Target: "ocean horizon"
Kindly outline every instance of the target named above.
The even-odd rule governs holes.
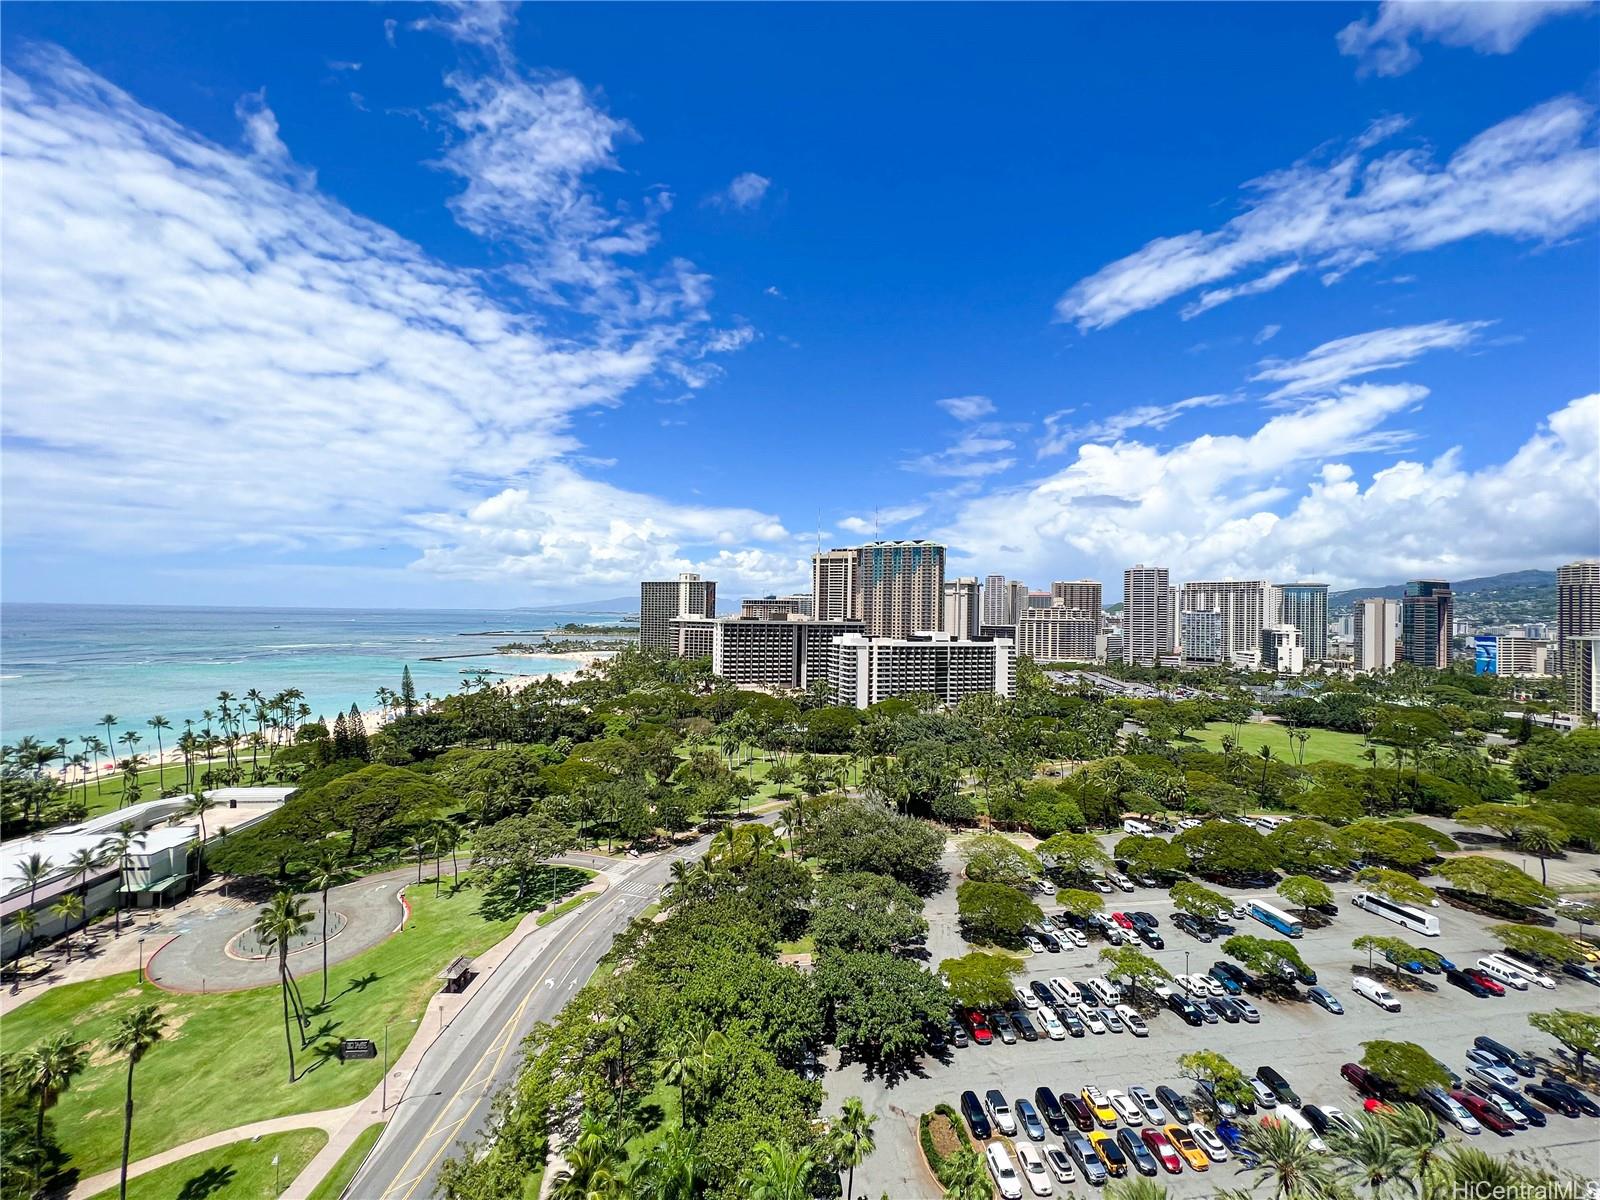
[[[162,736],[169,749],[186,719],[198,722],[224,689],[239,698],[252,687],[269,696],[288,688],[300,688],[314,716],[332,717],[351,706],[374,708],[379,687],[399,689],[402,670],[409,666],[418,695],[453,693],[473,674],[510,675],[576,671],[579,664],[563,658],[499,656],[493,646],[528,639],[566,623],[622,624],[617,613],[516,609],[373,609],[61,604],[0,602],[0,740],[8,744],[27,734],[47,742],[66,736],[75,752],[84,735],[106,736],[99,718],[108,713],[118,717],[113,738],[131,730],[143,736],[137,752],[155,754],[156,737],[145,721],[159,713],[173,724]]]

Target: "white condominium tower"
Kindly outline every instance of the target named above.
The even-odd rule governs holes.
[[[1353,635],[1356,670],[1375,671],[1392,669],[1395,665],[1400,631],[1400,604],[1398,600],[1375,597],[1357,601],[1353,611]]]
[[[945,580],[943,587],[943,630],[954,637],[971,640],[979,636],[982,613],[979,601],[980,589],[976,577]]]
[[[676,580],[660,581],[642,581],[640,585],[640,644],[643,649],[670,650],[673,645],[671,623],[674,618],[685,616],[715,617],[716,613],[716,582],[703,579],[696,573],[681,573]]]
[[[837,704],[861,709],[895,696],[931,693],[940,703],[952,704],[971,694],[989,692],[1008,699],[1015,690],[1015,650],[1008,638],[982,642],[956,640],[939,631],[910,638],[871,638],[854,633],[833,638],[827,649],[828,677]]]
[[[834,549],[812,555],[812,616],[819,621],[849,620],[855,618],[855,572],[857,553],[854,549]]]
[[[1231,658],[1242,653],[1260,651],[1261,631],[1268,623],[1268,583],[1263,580],[1234,581],[1233,580],[1187,582],[1182,586],[1181,611],[1213,610],[1222,614],[1225,654]]]
[[[1012,623],[1007,620],[1008,589],[1005,575],[991,574],[985,578],[982,588],[982,625],[998,626]]]
[[[913,634],[940,630],[943,601],[945,546],[921,540],[871,542],[856,549],[854,589],[856,611],[852,618],[862,620],[870,637],[905,638]]]
[[[1586,559],[1562,565],[1557,568],[1557,630],[1556,653],[1564,678],[1569,705],[1577,712],[1592,712],[1595,699],[1591,682],[1596,644],[1591,641],[1579,644],[1570,640],[1600,634],[1600,559]]]
[[[1124,613],[1123,656],[1127,663],[1153,665],[1163,656],[1171,654],[1173,622],[1168,568],[1139,565],[1124,571]]]
[[[1105,659],[1105,639],[1100,633],[1100,612],[1087,613],[1058,603],[1051,606],[1026,610],[1016,625],[1016,653],[1027,655],[1040,663],[1066,661],[1099,662]]]
[[[1061,605],[1068,609],[1076,609],[1098,620],[1102,607],[1102,585],[1098,580],[1052,581],[1051,586],[1052,603]]]

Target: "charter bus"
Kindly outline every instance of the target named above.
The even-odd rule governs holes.
[[[1303,933],[1303,925],[1275,907],[1263,901],[1252,901],[1247,910],[1251,916],[1290,938],[1300,938]]]
[[[1355,906],[1401,925],[1413,931],[1432,937],[1440,936],[1440,929],[1437,917],[1413,907],[1395,902],[1368,891],[1358,891],[1354,896],[1352,902]]]

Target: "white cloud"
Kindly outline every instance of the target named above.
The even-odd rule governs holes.
[[[785,294],[775,285],[770,285],[764,289],[764,294],[770,297],[781,299],[786,299]]]
[[[1197,300],[1186,306],[1181,312],[1181,318],[1186,321],[1224,303],[1239,297],[1260,294],[1273,290],[1300,272],[1301,268],[1298,263],[1288,263],[1275,268],[1259,277],[1237,285],[1203,291]]]
[[[996,433],[991,427],[980,425],[967,431],[943,450],[914,457],[900,463],[903,469],[920,473],[966,479],[978,479],[1005,471],[1015,464],[1015,457],[1000,455],[1015,448],[1013,441]]]
[[[508,302],[476,272],[455,269],[285,173],[288,156],[264,103],[243,108],[248,156],[213,145],[134,100],[58,50],[21,51],[3,78],[5,213],[0,261],[5,510],[5,545],[81,555],[139,552],[158,564],[164,556],[253,547],[270,563],[281,552],[313,555],[381,545],[424,550],[417,568],[463,574],[485,560],[489,533],[508,539],[506,496],[522,496],[532,532],[518,571],[573,590],[611,577],[612,563],[693,560],[699,537],[717,545],[785,537],[777,519],[740,510],[679,504],[585,481],[572,421],[584,410],[618,404],[634,385],[684,367],[705,349],[736,349],[737,329],[699,343],[706,285],[687,263],[671,265],[695,303],[656,301],[586,321]],[[486,232],[521,223],[519,203],[537,212],[581,196],[580,163],[603,167],[602,156],[583,150],[532,156],[548,177],[491,188],[493,169],[472,180],[470,213]],[[599,129],[577,85],[543,90],[547,108],[572,116],[554,128]],[[585,535],[594,538],[593,572],[579,547]],[[485,114],[480,127],[514,133]],[[534,511],[559,499],[561,515]]]
[[[754,172],[744,172],[735,177],[725,189],[708,197],[708,202],[718,207],[736,210],[749,210],[758,207],[771,186],[771,180]]]
[[[989,397],[982,395],[967,395],[941,399],[936,402],[937,406],[959,421],[968,422],[990,415],[995,412],[995,406]]]
[[[1470,48],[1484,54],[1510,54],[1536,26],[1554,17],[1591,8],[1589,0],[1384,0],[1374,17],[1356,20],[1343,28],[1336,37],[1341,54],[1360,59],[1360,71],[1392,76],[1408,72],[1421,58],[1412,41],[1436,41],[1449,46]]]
[[[1307,159],[1251,183],[1245,210],[1213,231],[1158,238],[1076,283],[1056,304],[1056,317],[1085,329],[1103,328],[1198,288],[1213,287],[1196,302],[1204,309],[1236,295],[1281,283],[1294,264],[1310,265],[1335,279],[1355,265],[1378,257],[1420,251],[1483,235],[1548,242],[1565,236],[1593,220],[1600,205],[1600,173],[1594,169],[1594,109],[1576,96],[1563,96],[1523,112],[1475,136],[1442,164],[1422,149],[1401,149],[1369,158],[1367,138],[1359,139],[1330,163]],[[1224,282],[1258,270],[1266,272],[1245,283]],[[1393,132],[1394,119],[1373,126],[1380,134]]]
[[[881,508],[875,511],[871,518],[864,516],[851,516],[841,519],[837,524],[846,531],[860,535],[872,535],[883,528],[899,525],[923,515],[927,510],[927,505],[911,504]]]
[[[1037,450],[1037,457],[1042,458],[1061,454],[1083,442],[1100,441],[1117,441],[1133,430],[1143,428],[1162,430],[1185,412],[1216,407],[1239,402],[1243,397],[1209,394],[1188,398],[1163,405],[1142,405],[1115,413],[1098,420],[1074,425],[1064,424],[1064,418],[1075,410],[1069,409],[1051,414],[1044,419],[1045,434]]]
[[[1266,397],[1268,402],[1328,391],[1349,380],[1375,372],[1405,366],[1433,349],[1463,349],[1473,343],[1479,331],[1493,323],[1484,321],[1454,322],[1440,321],[1427,324],[1382,329],[1325,342],[1296,359],[1264,359],[1251,380],[1282,384]]]
[[[1281,331],[1282,326],[1278,324],[1267,324],[1253,337],[1253,344],[1259,345],[1271,340]]]
[[[1591,481],[1600,475],[1600,396],[1587,396],[1560,409],[1506,462],[1468,471],[1454,450],[1428,463],[1401,461],[1377,469],[1363,486],[1347,456],[1403,446],[1407,436],[1385,427],[1387,421],[1424,401],[1426,388],[1365,383],[1271,416],[1250,436],[1203,435],[1165,451],[1135,442],[1083,445],[1072,463],[1050,476],[970,500],[947,526],[930,534],[953,547],[951,570],[995,570],[1033,578],[1080,570],[1111,581],[1133,561],[1168,565],[1177,579],[1225,576],[1326,579],[1337,585],[1384,582],[1423,570],[1461,577],[1593,552],[1596,522]]]

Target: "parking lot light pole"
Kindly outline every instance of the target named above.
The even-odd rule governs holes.
[[[1185,958],[1185,973],[1186,975],[1190,973],[1190,951],[1186,948],[1184,952]]]

